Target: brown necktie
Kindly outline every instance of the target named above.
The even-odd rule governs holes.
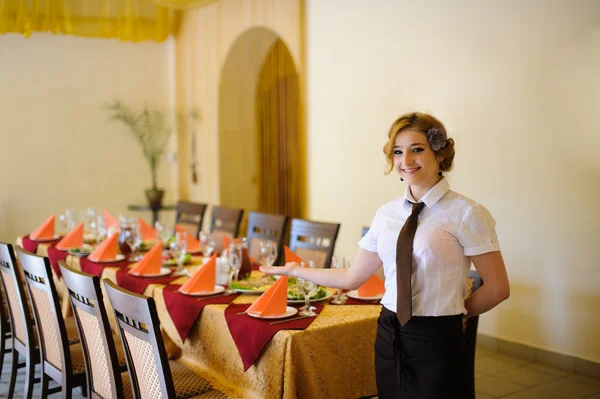
[[[396,259],[397,297],[397,317],[403,327],[410,319],[412,315],[412,293],[411,282],[413,249],[413,242],[418,222],[418,216],[425,205],[424,203],[412,203],[412,212],[406,221],[399,235],[397,243]]]

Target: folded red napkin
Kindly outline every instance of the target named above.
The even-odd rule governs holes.
[[[119,228],[119,222],[106,210],[104,210],[103,213],[104,218],[104,222],[106,229],[110,229],[111,227],[118,228]]]
[[[82,257],[79,259],[81,270],[85,273],[91,274],[100,277],[105,268],[110,267],[114,267],[125,268],[133,263],[126,259],[118,262],[108,263],[100,263],[91,261],[88,257]]]
[[[138,218],[138,221],[141,238],[143,241],[157,239],[157,235],[155,229],[153,228],[141,218]]]
[[[286,263],[293,262],[300,263],[304,262],[304,260],[294,253],[289,247],[284,245],[284,249],[285,261]]]
[[[25,250],[32,253],[36,253],[37,247],[41,243],[37,241],[30,238],[29,235],[26,235],[22,237],[22,245]],[[50,241],[44,242],[45,245],[49,245],[51,247],[55,246],[60,240],[60,238]]]
[[[315,318],[315,316],[273,325],[268,324],[277,320],[267,319],[260,319],[252,317],[246,314],[238,315],[238,313],[246,311],[250,305],[246,304],[230,304],[225,311],[225,316],[228,327],[233,340],[240,354],[244,367],[244,371],[248,370],[259,357],[264,347],[277,332],[281,330],[305,330]],[[318,314],[322,311],[323,304],[313,304]]]
[[[216,254],[213,254],[208,261],[204,263],[186,283],[181,286],[181,291],[187,294],[188,293],[207,292],[214,291],[216,279]]]
[[[48,257],[50,261],[51,266],[53,270],[58,277],[61,277],[61,273],[60,268],[58,264],[59,261],[64,261],[68,255],[68,251],[59,250],[58,248],[54,247],[48,247]]]
[[[369,279],[358,288],[357,292],[359,297],[371,297],[379,295],[385,293],[385,286],[383,281],[374,273]]]
[[[117,281],[117,285],[123,288],[138,294],[143,294],[148,285],[153,284],[160,284],[164,285],[168,284],[178,278],[180,277],[171,275],[162,277],[153,278],[137,277],[132,275],[128,273],[128,269],[124,268],[116,272],[118,273],[116,275]]]
[[[282,276],[270,287],[248,308],[247,312],[261,317],[270,316],[276,316],[285,313],[287,305],[288,277],[286,276]]]
[[[194,297],[185,295],[178,292],[181,285],[166,285],[163,290],[163,295],[167,309],[174,324],[183,342],[184,342],[205,306],[211,304],[229,304],[240,294],[223,295],[219,295],[207,297]]]

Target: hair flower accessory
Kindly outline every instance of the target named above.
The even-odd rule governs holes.
[[[447,136],[446,132],[442,129],[434,128],[430,128],[427,133],[428,140],[433,151],[438,151],[446,146],[447,142]]]

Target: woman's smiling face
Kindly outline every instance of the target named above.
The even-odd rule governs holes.
[[[430,146],[426,136],[422,133],[410,130],[399,132],[396,136],[393,149],[393,155],[394,167],[398,173],[409,185],[419,187],[426,190],[432,187],[440,180],[439,174],[439,162]]]

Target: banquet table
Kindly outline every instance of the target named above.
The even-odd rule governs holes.
[[[265,399],[283,398],[287,399],[306,398],[314,399],[323,398],[340,399],[357,398],[376,394],[373,347],[376,335],[377,320],[382,305],[376,304],[354,305],[334,305],[326,303],[318,316],[303,330],[282,330],[276,333],[266,345],[255,363],[245,371],[239,352],[229,330],[225,316],[226,304],[213,304],[205,306],[183,343],[167,309],[163,294],[164,284],[149,284],[142,293],[155,299],[166,347],[171,356],[181,355],[184,361],[211,375],[213,380],[222,385],[243,392],[244,397]],[[54,274],[57,290],[63,299],[63,313],[69,309],[68,295],[62,279]],[[108,266],[101,271],[101,278],[117,282],[117,274],[121,268]],[[243,294],[234,300],[233,304],[249,304],[255,301],[259,296]],[[104,298],[111,327],[116,331],[116,322],[105,291]],[[67,264],[77,270],[81,270],[79,257],[69,255],[66,259]],[[47,256],[48,245],[41,243],[36,250],[37,255]],[[170,282],[170,284],[183,284],[189,277],[183,276]],[[201,258],[193,261],[197,265]]]

